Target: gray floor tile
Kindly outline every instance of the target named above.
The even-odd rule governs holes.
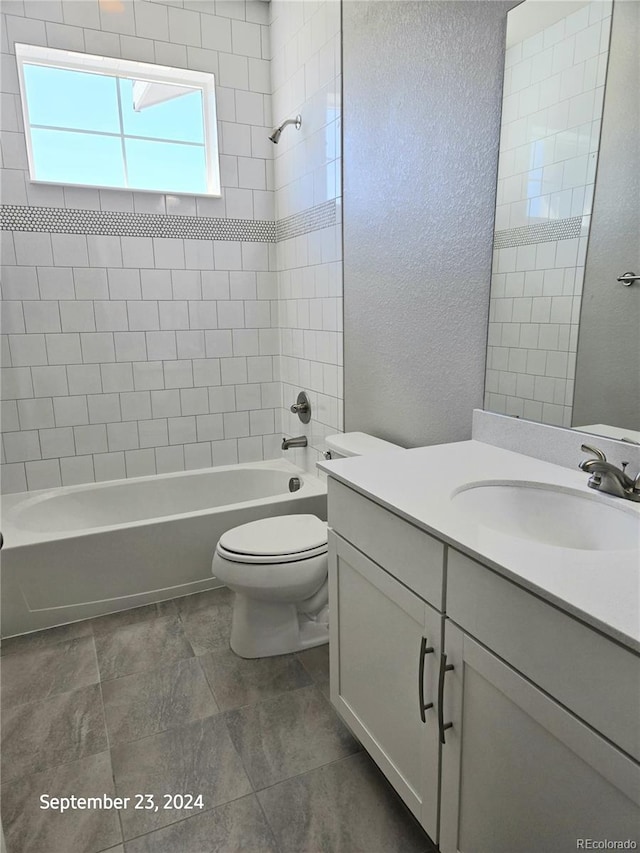
[[[159,618],[178,615],[174,600],[169,600],[126,610],[107,615],[90,620],[95,636],[100,636],[116,631],[121,628]]]
[[[46,647],[68,640],[92,635],[93,631],[90,619],[65,625],[1,640],[0,651],[0,656],[30,651]]]
[[[141,837],[127,843],[126,853],[192,853],[271,853],[279,853],[268,825],[265,820],[256,798],[252,795],[218,807],[210,811],[198,814],[186,820],[166,828]]]
[[[67,811],[63,813],[40,809],[40,795],[44,793],[57,797],[74,795],[86,797],[114,794],[109,752],[99,754],[28,776],[2,786],[2,819],[7,845],[7,853],[89,853],[96,853],[119,843],[122,837],[117,810],[92,809]]]
[[[10,654],[3,658],[0,673],[2,709],[47,698],[53,695],[70,691],[99,682],[99,677],[93,636],[69,640],[17,654]]]
[[[199,658],[206,677],[213,691],[219,706],[223,710],[235,709],[292,690],[312,684],[311,677],[293,655],[247,660],[239,657],[228,649],[220,652],[207,654]]]
[[[218,708],[198,660],[192,657],[173,665],[103,682],[102,690],[107,728],[111,745],[135,740],[218,713]]]
[[[128,809],[120,813],[126,840],[162,827],[193,815],[193,810],[162,809],[164,793],[202,795],[205,810],[251,793],[251,784],[230,738],[222,715],[217,715],[144,739],[115,747],[112,751],[112,762],[117,791],[120,796],[129,796],[142,792],[155,794],[158,812]]]
[[[297,653],[297,656],[314,681],[325,698],[330,699],[330,680],[329,657],[329,643]]]
[[[329,680],[330,673],[329,666],[329,644],[327,643],[297,653],[297,657],[315,682],[324,682]]]
[[[259,789],[358,751],[359,746],[314,685],[310,686],[225,714],[231,735],[255,788]]]
[[[93,685],[82,689],[62,694],[43,701],[18,706],[4,711],[2,715],[2,778],[4,782],[107,750],[107,739],[99,685]]]
[[[229,639],[231,630],[232,612],[232,606],[229,602],[229,597],[219,596],[219,602],[194,609],[188,609],[181,611],[180,617],[187,637],[195,655],[202,655],[208,652],[219,651],[229,648]]]
[[[392,790],[371,759],[363,753],[348,758],[286,781],[260,792],[258,796],[282,853],[423,853],[430,848],[429,840]]]
[[[181,622],[177,616],[168,616],[138,623],[117,630],[113,632],[95,637],[100,675],[103,681],[167,665],[194,655],[185,636]]]

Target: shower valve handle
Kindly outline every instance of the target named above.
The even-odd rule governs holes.
[[[295,403],[290,406],[291,413],[298,415],[301,422],[307,424],[311,419],[311,403],[307,394],[302,390],[298,395]]]

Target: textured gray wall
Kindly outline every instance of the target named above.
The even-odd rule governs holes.
[[[503,70],[506,14],[515,2],[467,2],[427,0],[420,2],[349,2],[343,3],[344,170],[345,430],[363,430],[410,447],[466,439],[471,435],[472,408],[482,406]]]
[[[640,104],[638,97],[640,82],[640,55],[637,50],[640,34],[640,2],[616,2],[614,6],[611,41],[593,215],[587,257],[578,343],[573,418],[574,425],[602,423],[640,431],[640,281],[627,288],[615,282],[616,277],[628,271],[640,272]]]

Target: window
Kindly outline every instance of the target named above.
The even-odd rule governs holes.
[[[38,182],[191,194],[220,195],[214,76],[210,74],[28,45],[16,45],[31,180]]]

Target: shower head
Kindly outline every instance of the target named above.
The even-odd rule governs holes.
[[[275,128],[272,134],[267,138],[275,144],[278,144],[281,135],[283,130],[286,126],[293,123],[298,131],[301,126],[302,122],[302,118],[299,113],[295,118],[284,121],[279,127]]]

